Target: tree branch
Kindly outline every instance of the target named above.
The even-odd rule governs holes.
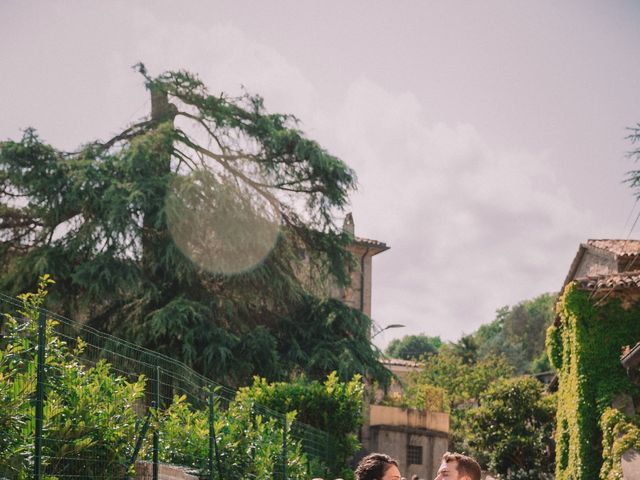
[[[264,189],[262,185],[249,177],[239,170],[229,165],[225,156],[216,154],[192,142],[188,137],[184,136],[183,141],[194,150],[217,161],[222,167],[234,176],[243,180],[246,184],[250,186],[271,204],[275,208],[277,212],[282,213],[283,211],[281,202],[270,192]]]
[[[104,150],[108,150],[110,148],[116,143],[122,141],[129,140],[133,138],[146,130],[155,123],[151,120],[148,120],[143,122],[138,123],[126,129],[122,132],[104,143],[96,142],[96,146],[97,146]]]

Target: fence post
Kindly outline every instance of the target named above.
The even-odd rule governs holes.
[[[325,477],[329,479],[330,473],[330,469],[332,469],[332,466],[330,465],[329,448],[329,441],[330,441],[329,437],[326,433],[325,436],[325,462],[326,460],[325,466],[326,464],[325,471]]]
[[[138,455],[149,427],[152,413],[151,409],[156,407],[155,401],[152,401],[139,435],[135,445],[133,453],[129,462],[127,466],[127,470],[134,466]],[[125,480],[129,479],[128,471],[125,475]]]
[[[283,421],[283,443],[282,447],[283,465],[283,480],[287,480],[286,470],[287,472],[287,419],[285,414]]]
[[[251,425],[252,432],[255,432],[257,427],[256,420],[255,403],[253,400],[251,403],[250,415]],[[255,442],[252,442],[252,444],[250,450],[251,461],[255,463],[256,455],[256,447]]]
[[[215,411],[214,392],[213,385],[211,385],[209,395],[209,468],[209,479],[213,480],[214,476],[213,471],[214,454],[216,461],[216,465],[218,472],[218,476],[219,480],[222,480],[222,474],[219,453],[217,448],[215,426]]]
[[[160,427],[159,422],[160,400],[160,367],[156,365],[156,378],[154,384],[154,397],[156,405],[156,413],[158,420],[157,427],[154,431],[153,438],[153,461],[152,480],[158,480],[159,476],[159,429]]]
[[[45,311],[41,309],[39,312],[38,323],[38,339],[37,362],[37,379],[36,392],[35,415],[35,428],[34,479],[38,480],[42,478],[42,444],[44,395],[45,377],[45,359],[46,337],[46,318]]]

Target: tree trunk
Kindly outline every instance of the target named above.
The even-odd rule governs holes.
[[[148,158],[145,165],[150,181],[149,188],[153,188],[153,193],[148,197],[154,200],[143,207],[143,228],[141,241],[142,247],[142,265],[145,276],[160,288],[171,275],[164,271],[161,260],[171,240],[163,210],[168,187],[168,180],[171,170],[172,142],[164,136],[159,136],[150,149]],[[151,120],[155,124],[154,130],[168,123],[172,126],[177,110],[176,106],[169,102],[167,92],[160,89],[152,83],[148,86],[151,97]]]

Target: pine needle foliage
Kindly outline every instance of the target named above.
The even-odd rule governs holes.
[[[326,298],[327,285],[344,286],[349,282],[348,270],[353,259],[346,248],[353,239],[334,224],[335,214],[342,210],[356,184],[355,174],[346,164],[304,135],[295,116],[267,113],[262,97],[247,94],[237,97],[210,94],[198,77],[186,71],[166,72],[153,78],[141,63],[137,67],[151,96],[151,116],[138,121],[107,141],[91,141],[73,152],[63,152],[44,142],[32,128],[26,129],[21,140],[0,142],[0,289],[12,293],[29,290],[38,276],[49,272],[58,283],[50,298],[60,313],[176,358],[204,374],[232,384],[243,383],[255,373],[272,380],[286,379],[294,370],[319,378],[336,369],[348,378],[356,372],[388,379],[377,363],[378,354],[367,338],[370,319]],[[172,234],[169,219],[185,212],[197,220],[200,214],[195,209],[195,203],[225,220],[211,228],[193,249],[215,245],[244,222],[263,218],[266,211],[279,227],[273,249],[253,266],[230,274],[206,268],[180,248]],[[221,250],[242,256],[258,235],[246,235]],[[184,200],[188,210],[180,212],[168,199],[173,195]]]

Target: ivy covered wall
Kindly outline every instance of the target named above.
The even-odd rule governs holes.
[[[625,345],[634,345],[640,338],[640,302],[622,304],[621,300],[610,294],[604,301],[591,298],[590,292],[581,290],[572,282],[565,289],[558,304],[559,322],[548,329],[547,336],[548,355],[559,376],[558,405],[556,423],[556,480],[597,480],[603,463],[601,418],[615,395],[621,393],[637,395],[640,389],[632,384],[620,362],[621,349]],[[608,472],[603,472],[603,478],[608,478]]]
[[[640,418],[636,415],[633,419],[618,410],[613,408],[608,408],[602,416],[600,426],[603,433],[603,461],[600,478],[604,480],[623,480],[622,462],[622,458],[625,452],[630,449],[640,451]]]

